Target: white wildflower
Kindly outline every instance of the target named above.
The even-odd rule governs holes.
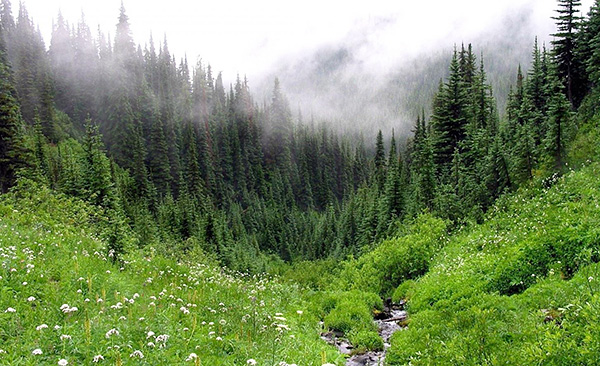
[[[143,353],[139,350],[135,350],[134,352],[130,354],[130,358],[138,358],[143,359],[144,357]]]
[[[254,359],[248,359],[246,363],[248,365],[257,365],[257,361]]]
[[[17,310],[11,307],[8,307],[5,311],[5,313],[15,313],[16,311]]]
[[[68,365],[68,361],[65,359],[61,359],[58,361],[58,365],[60,366],[64,366]]]
[[[28,297],[27,300],[28,302],[32,302],[36,300],[36,298],[32,296]]]
[[[41,355],[43,353],[41,349],[40,348],[36,348],[38,349],[34,349],[32,352],[32,355]]]
[[[48,325],[46,324],[42,324],[36,327],[37,332],[38,331],[42,331],[41,330],[49,328],[48,327]]]
[[[197,359],[198,357],[196,353],[190,353],[190,354],[186,359],[186,361],[191,361]]]
[[[157,343],[166,343],[170,336],[166,334],[161,334],[163,335],[158,335],[155,339]]]
[[[106,338],[110,338],[113,335],[119,336],[119,331],[117,329],[113,328],[106,332],[105,336]]]
[[[93,361],[94,363],[98,363],[99,361],[104,360],[104,357],[101,355],[97,355],[93,357]]]

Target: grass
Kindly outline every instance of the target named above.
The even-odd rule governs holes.
[[[391,351],[387,359],[389,365],[501,365],[594,365],[600,356],[600,301],[599,268],[600,251],[600,165],[595,163],[553,181],[526,189],[500,200],[484,224],[467,228],[451,237],[448,243],[433,260],[429,271],[422,277],[398,288],[394,297],[409,299],[410,328],[393,336]]]
[[[202,253],[191,253],[185,263],[159,256],[152,248],[133,250],[119,262],[115,263],[107,256],[106,243],[101,239],[97,224],[102,215],[81,202],[57,195],[42,187],[22,187],[17,193],[4,196],[0,202],[0,354],[0,365],[55,365],[66,362],[70,365],[94,364],[121,365],[242,365],[253,359],[259,365],[321,365],[327,362],[342,365],[344,361],[334,348],[327,345],[319,338],[321,327],[317,318],[308,312],[303,288],[265,276],[252,276],[228,271],[205,261]]]

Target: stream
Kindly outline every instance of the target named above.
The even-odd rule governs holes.
[[[387,351],[390,346],[390,339],[393,334],[403,328],[399,323],[405,321],[407,317],[406,311],[392,307],[390,308],[385,308],[383,313],[375,320],[379,330],[379,335],[383,338],[384,347],[384,351],[372,351],[361,354],[353,354],[354,349],[347,339],[343,338],[343,334],[338,332],[329,332],[321,334],[321,338],[330,344],[335,345],[342,354],[353,355],[346,361],[346,366],[383,366]]]

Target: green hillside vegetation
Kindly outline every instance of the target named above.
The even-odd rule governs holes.
[[[413,135],[376,132],[366,138],[337,134],[326,123],[294,114],[277,78],[269,101],[255,103],[246,78],[240,78],[226,91],[221,73],[214,77],[211,66],[200,62],[193,66],[170,55],[166,40],[156,48],[152,38],[144,49],[134,44],[126,11],[121,6],[114,40],[107,39],[100,29],[95,39],[83,20],[73,27],[59,15],[48,50],[22,3],[15,19],[8,0],[0,2],[0,365],[136,364],[255,365],[344,365],[345,357],[319,337],[323,333],[348,338],[357,353],[383,350],[385,345],[372,318],[386,316],[391,301],[409,311],[386,354],[386,365],[597,364],[600,357],[599,301],[600,259],[600,0],[596,1],[585,18],[578,16],[578,0],[558,0],[555,37],[549,49],[535,40],[528,71],[515,64],[513,86],[506,97],[506,112],[500,114],[483,58],[470,45],[454,46],[445,80],[439,80],[430,110],[416,105]]]
[[[79,200],[55,194],[43,187],[23,181],[14,194],[4,195],[0,201],[0,324],[0,365],[55,365],[63,358],[71,365],[109,364],[116,365],[244,365],[252,358],[260,364],[320,365],[327,362],[342,363],[338,351],[319,340],[320,325],[309,311],[301,288],[266,276],[253,276],[227,271],[207,261],[200,251],[191,254],[185,262],[164,258],[151,248],[132,250],[119,261],[113,261],[108,255],[103,213]]]

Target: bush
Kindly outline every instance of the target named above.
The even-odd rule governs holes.
[[[374,326],[371,310],[364,304],[356,304],[350,299],[344,299],[338,303],[324,319],[324,323],[328,328],[345,333],[349,333],[351,331],[366,329],[372,329]]]
[[[406,280],[395,290],[392,296],[392,301],[396,303],[401,302],[399,301],[403,300],[409,301],[415,291],[416,283],[414,280]]]
[[[363,353],[369,351],[380,351],[384,349],[384,345],[382,339],[376,331],[363,331],[353,331],[348,334],[348,338],[358,353]]]
[[[426,273],[433,257],[443,246],[446,240],[445,236],[447,225],[445,221],[426,214],[418,217],[412,225],[410,225],[405,236],[384,241],[375,249],[356,260],[347,262],[341,275],[349,288],[376,293],[382,296],[388,296],[402,282],[409,279],[414,279]]]

